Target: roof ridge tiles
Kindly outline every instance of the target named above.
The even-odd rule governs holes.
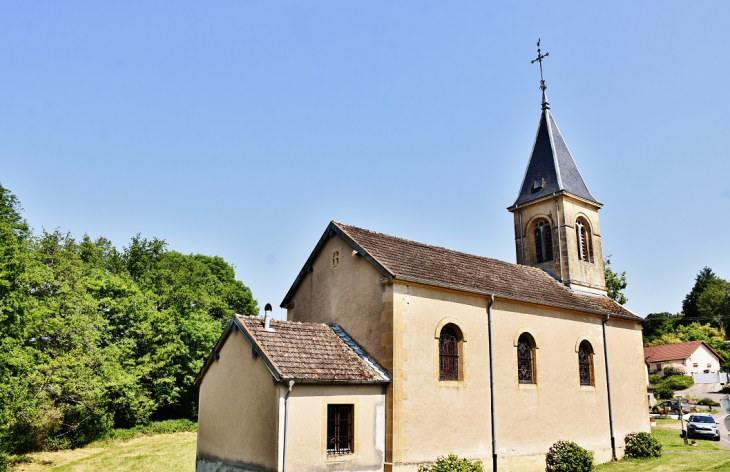
[[[511,266],[517,266],[532,270],[539,272],[543,272],[541,269],[529,266],[523,266],[498,259],[476,254],[473,254],[440,246],[433,245],[388,234],[379,232],[364,228],[339,222],[333,220],[333,222],[342,228],[351,228],[373,234],[379,236],[383,236],[414,245],[424,247],[443,250],[448,252],[486,260]]]

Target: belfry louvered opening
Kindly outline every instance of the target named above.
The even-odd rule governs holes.
[[[553,246],[551,228],[550,223],[546,220],[542,219],[535,223],[533,232],[534,236],[536,262],[539,263],[553,260]]]
[[[593,262],[593,253],[591,236],[590,231],[590,227],[587,222],[582,218],[578,218],[575,225],[576,231],[576,238],[578,255],[578,259],[587,262]]]

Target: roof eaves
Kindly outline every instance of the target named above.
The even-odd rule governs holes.
[[[286,308],[289,302],[296,292],[298,287],[310,269],[313,262],[316,257],[321,251],[327,241],[332,234],[337,234],[341,237],[356,250],[379,271],[390,280],[392,280],[393,275],[387,268],[371,255],[341,228],[337,224],[335,221],[331,221],[328,225],[321,237],[291,286],[281,303],[279,307]]]
[[[291,380],[298,384],[335,384],[339,385],[354,384],[387,384],[392,381],[389,379],[357,380],[332,380],[312,379],[308,379],[286,378],[287,381]]]
[[[573,306],[549,302],[533,299],[517,297],[496,292],[485,291],[456,285],[436,282],[428,280],[405,276],[395,276],[394,280],[417,283],[442,288],[460,291],[485,296],[493,295],[493,296],[508,300],[545,306],[580,312],[629,320],[643,324],[645,320],[637,316],[636,318],[622,315],[581,308]]]
[[[204,376],[214,359],[216,354],[220,351],[224,342],[230,334],[235,325],[233,319],[232,319],[222,333],[200,370],[196,376],[193,382],[193,386],[197,386]]]

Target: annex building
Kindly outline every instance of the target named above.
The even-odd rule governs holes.
[[[602,206],[589,191],[556,124],[543,90],[542,111],[531,157],[515,202],[508,209],[514,216],[514,236],[517,263],[506,262],[416,242],[333,221],[329,223],[280,305],[287,309],[287,322],[236,315],[208,358],[196,381],[200,389],[197,471],[413,471],[447,453],[483,461],[487,470],[545,470],[545,453],[557,439],[571,440],[594,452],[598,463],[622,456],[626,433],[649,430],[646,375],[640,318],[606,296],[598,210]]]

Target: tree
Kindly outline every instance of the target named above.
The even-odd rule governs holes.
[[[87,235],[79,242],[58,230],[34,235],[22,217],[20,201],[9,191],[0,185],[0,455],[78,446],[89,442],[112,427],[129,427],[155,419],[196,416],[197,392],[191,383],[233,313],[258,314],[258,307],[249,288],[235,278],[234,268],[220,257],[182,254],[168,250],[164,239],[143,239],[138,233],[121,253],[105,237],[92,241]]]
[[[20,202],[14,194],[0,184],[0,220],[6,224],[12,229],[14,233],[22,239],[28,236],[30,231],[29,227],[27,223],[20,213],[22,209]]]
[[[728,320],[730,319],[730,282],[720,278],[716,278],[707,284],[704,290],[699,296],[696,303],[697,311],[702,318],[709,319],[720,328],[724,330]]]
[[[673,314],[666,312],[660,313],[650,313],[645,319],[646,321],[643,327],[643,335],[646,343],[654,339],[670,333],[674,333],[683,314]]]
[[[699,297],[711,282],[717,279],[717,277],[713,271],[708,267],[704,267],[698,274],[695,280],[695,284],[689,294],[686,295],[682,306],[684,315],[688,322],[694,321],[701,316],[697,308],[697,302]]]
[[[608,291],[607,295],[619,304],[623,305],[629,300],[622,292],[627,286],[626,273],[625,271],[619,274],[612,271],[610,264],[612,255],[609,255],[604,262],[604,269],[606,285]]]

